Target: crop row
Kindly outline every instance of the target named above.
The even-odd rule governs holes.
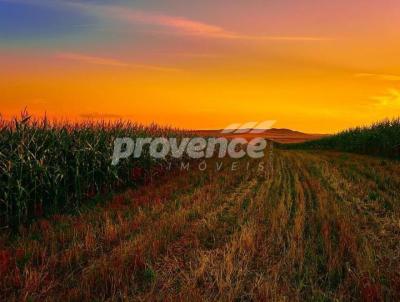
[[[398,159],[400,158],[400,118],[390,120],[386,120],[375,123],[370,126],[352,128],[331,136],[328,136],[318,140],[295,144],[289,144],[284,146],[285,148],[294,149],[321,149],[334,150],[355,153],[372,155]]]
[[[184,133],[176,129],[160,127],[156,125],[145,126],[128,122],[96,122],[70,123],[50,122],[45,118],[36,121],[24,112],[20,118],[9,121],[0,118],[0,227],[16,226],[29,221],[33,218],[57,212],[68,211],[74,209],[84,201],[89,199],[100,193],[106,193],[127,185],[135,184],[144,180],[149,173],[161,173],[167,164],[165,160],[157,160],[149,156],[148,150],[144,150],[140,158],[121,161],[117,166],[112,166],[111,162],[114,140],[118,137],[130,137],[134,139],[141,137],[165,137],[173,135],[180,137]]]

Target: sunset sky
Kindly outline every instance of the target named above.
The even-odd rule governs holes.
[[[7,118],[27,107],[31,114],[72,119],[128,119],[146,123],[154,122],[187,128],[222,128],[229,124],[253,121],[278,120],[274,127],[287,128],[316,133],[330,133],[352,126],[365,124],[381,119],[400,115],[400,0],[251,0],[247,1],[215,0],[190,1],[186,0],[138,0],[132,1],[80,0],[38,0],[26,1],[0,0],[0,112]]]

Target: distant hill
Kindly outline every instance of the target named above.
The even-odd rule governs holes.
[[[259,133],[249,133],[250,129],[242,130],[242,132],[248,132],[246,133],[222,133],[222,129],[220,130],[194,130],[193,132],[199,135],[206,136],[211,136],[233,138],[239,138],[251,139],[257,137],[261,137],[280,143],[299,143],[318,139],[328,136],[324,134],[309,134],[289,129],[281,128],[272,128],[264,130],[262,129],[257,129]]]

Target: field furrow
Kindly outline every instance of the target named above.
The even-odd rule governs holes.
[[[398,299],[400,291],[400,219],[399,204],[400,164],[392,161],[334,152],[313,152],[276,150],[273,157],[263,159],[265,170],[260,170],[258,161],[245,162],[239,161],[242,168],[232,171],[230,160],[225,160],[222,170],[215,169],[213,159],[205,172],[194,168],[189,171],[173,172],[170,176],[153,183],[115,195],[111,200],[86,209],[79,214],[58,215],[21,229],[17,237],[3,236],[2,244],[12,255],[6,269],[2,269],[1,299],[12,300],[114,301],[118,300],[135,301],[164,300],[203,301],[270,300],[274,301],[331,300],[362,300],[373,301]]]

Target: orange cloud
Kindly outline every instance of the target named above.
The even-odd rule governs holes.
[[[137,23],[152,24],[174,28],[185,32],[194,34],[212,36],[216,35],[218,36],[228,34],[225,30],[220,27],[199,22],[179,17],[172,17],[164,15],[148,13],[146,12],[121,8],[117,7],[111,7],[106,9],[115,13],[119,16],[129,21],[132,21]]]
[[[86,113],[80,114],[80,117],[86,119],[100,119],[104,120],[111,119],[122,119],[127,116],[116,114],[107,114],[92,112],[94,113]]]
[[[127,22],[138,24],[155,25],[175,29],[177,33],[188,35],[210,38],[214,38],[240,40],[254,40],[297,41],[318,41],[333,40],[325,37],[301,36],[269,36],[247,35],[229,31],[219,26],[214,25],[189,19],[183,17],[173,16],[139,10],[131,9],[125,7],[109,5],[77,4],[82,8],[90,12],[96,12],[103,17],[110,17]]]
[[[367,78],[374,78],[379,80],[390,81],[400,81],[400,77],[399,75],[385,74],[366,73],[365,73],[359,73],[354,75],[356,76],[354,77]]]
[[[400,106],[400,91],[392,88],[393,89],[388,89],[387,94],[380,96],[375,96],[370,99],[372,99],[376,101],[378,101],[378,105],[385,106],[396,107]]]
[[[57,55],[56,53],[56,58],[75,61],[88,64],[99,65],[115,66],[119,67],[128,66],[130,65],[118,60],[110,58],[104,58],[102,57],[85,55],[77,53],[58,53]]]
[[[118,67],[127,67],[147,69],[151,70],[160,71],[180,71],[179,69],[160,66],[149,65],[137,64],[133,64],[125,62],[115,59],[111,58],[107,58],[96,56],[87,55],[78,53],[61,52],[55,55],[56,58],[67,60],[76,61],[82,63],[97,65],[113,66]]]
[[[221,27],[200,22],[181,17],[170,16],[134,10],[118,7],[108,7],[107,10],[117,15],[121,18],[131,22],[147,24],[152,25],[156,25],[173,28],[184,33],[184,34],[195,35],[212,38],[234,39],[243,40],[271,40],[302,41],[310,41],[327,40],[326,38],[301,36],[267,36],[245,35],[225,30],[225,29]]]

